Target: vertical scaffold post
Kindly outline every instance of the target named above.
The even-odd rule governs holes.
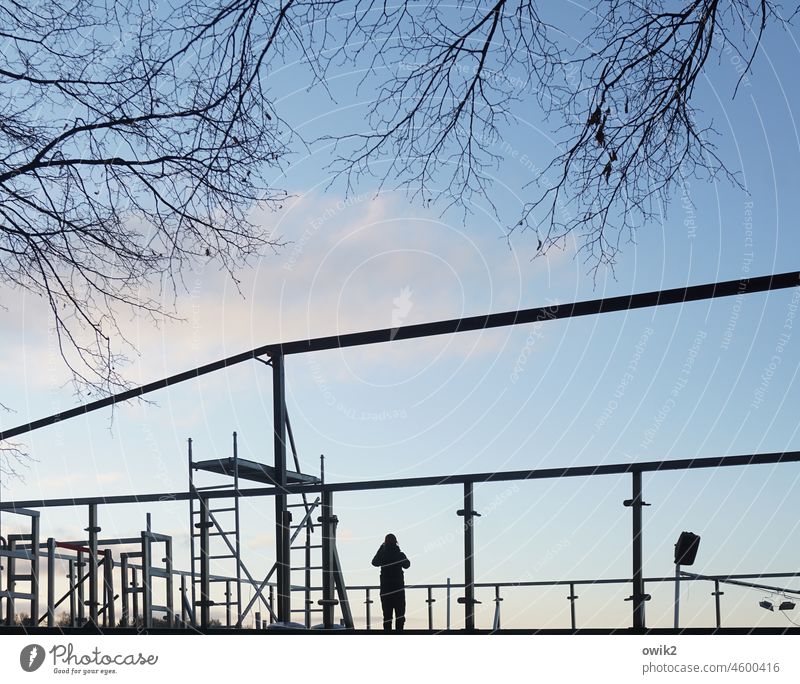
[[[113,581],[113,558],[110,552],[106,552],[104,556],[103,568],[104,592],[104,625],[112,628],[116,627],[115,599]]]
[[[194,497],[195,491],[193,481],[193,463],[192,438],[188,438],[187,444],[189,479],[189,491],[192,496],[189,498],[190,550],[190,565],[191,579],[190,586],[192,614],[190,618],[193,622],[193,626],[197,626],[193,615],[196,614],[197,598],[196,593],[195,560],[196,556],[195,537],[194,529],[196,524],[195,519]]]
[[[236,590],[236,617],[235,624],[236,628],[242,628],[242,603],[241,598],[242,576],[241,547],[239,498],[240,490],[239,472],[238,449],[237,432],[233,431],[233,438],[234,480],[234,536],[236,563],[236,582],[235,586]]]
[[[121,586],[121,617],[122,625],[126,627],[131,626],[130,599],[130,593],[128,575],[128,555],[125,553],[120,553],[120,560]]]
[[[40,543],[40,514],[37,512],[31,519],[31,551],[30,560],[31,582],[31,591],[32,595],[30,607],[31,613],[32,626],[38,626],[39,610],[40,572],[40,557],[39,553]]]
[[[168,627],[172,628],[176,626],[175,621],[174,594],[173,556],[172,542],[172,538],[169,537],[164,540],[165,546],[165,556],[163,560],[165,567],[166,581],[167,579],[166,590],[167,618]]]
[[[274,597],[274,585],[270,585],[269,588],[269,601],[268,601],[270,609],[269,614],[270,612],[270,624],[273,624],[275,620],[274,619],[275,602]]]
[[[85,622],[85,578],[83,569],[86,565],[85,557],[83,552],[78,551],[75,563],[76,569],[77,601],[77,626],[82,626]]]
[[[47,539],[47,571],[48,575],[47,586],[47,627],[53,627],[55,623],[55,607],[54,609],[55,595],[55,539],[51,537]]]
[[[473,482],[464,482],[464,508],[456,513],[464,518],[464,557],[465,577],[464,596],[459,598],[458,602],[463,603],[465,608],[465,630],[470,631],[475,629],[475,621],[474,616],[475,604],[480,602],[475,600],[474,559],[474,541],[473,518],[481,516],[474,510],[473,499]]]
[[[180,576],[181,611],[181,622],[180,627],[185,629],[188,625],[188,615],[189,617],[187,590],[186,575],[182,574]]]
[[[327,490],[323,490],[321,498],[321,515],[319,520],[321,524],[322,566],[322,581],[323,597],[321,601],[323,616],[323,624],[326,629],[332,628],[334,624],[334,607],[337,602],[334,596],[334,579],[333,540],[334,536],[332,509],[332,493]]]
[[[139,612],[139,590],[137,569],[131,568],[131,575],[132,598],[133,614],[133,624],[139,629],[140,610]]]
[[[290,550],[290,523],[285,489],[286,483],[286,416],[284,356],[279,352],[273,352],[271,356],[273,375],[273,416],[275,477],[278,493],[275,497],[276,561],[277,570],[278,606],[278,620],[283,623],[288,623],[291,619]]]
[[[201,519],[198,525],[200,529],[200,621],[201,629],[208,629],[210,622],[210,608],[211,604],[210,593],[210,588],[209,529],[213,524],[210,520],[209,504],[208,499],[204,497],[200,497],[200,507]]]
[[[68,575],[67,575],[69,590],[69,605],[70,627],[76,627],[76,616],[75,571],[75,561],[68,559]]]
[[[141,536],[142,576],[142,606],[144,622],[144,628],[149,629],[153,627],[152,620],[153,616],[152,572],[151,574],[152,560],[152,552],[151,541],[148,531],[142,531]]]
[[[99,562],[98,557],[98,533],[102,530],[98,525],[96,504],[88,505],[89,525],[86,529],[89,536],[89,619],[94,626],[98,625],[98,566]]]
[[[632,471],[632,498],[631,502],[632,512],[632,568],[633,590],[632,600],[633,612],[633,629],[642,631],[645,627],[645,602],[648,598],[644,591],[642,541],[642,509],[645,504],[642,499],[642,471]]]

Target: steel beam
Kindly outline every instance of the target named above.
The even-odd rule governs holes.
[[[0,440],[6,440],[31,431],[107,407],[265,355],[281,355],[335,349],[516,325],[695,301],[789,288],[800,285],[800,270],[778,274],[599,299],[455,319],[290,342],[268,344],[101,399],[0,432]]]
[[[318,484],[287,485],[283,488],[271,487],[248,488],[240,490],[240,497],[274,496],[282,492],[289,494],[328,492],[358,491],[456,485],[460,484],[549,479],[663,471],[684,470],[800,462],[800,451],[788,451],[745,455],[668,460],[634,463],[609,464],[542,469],[449,475]],[[117,496],[30,500],[0,503],[0,509],[14,511],[23,508],[67,507],[77,505],[102,504],[126,504],[189,500],[194,495],[190,492],[174,492],[172,493],[121,495]],[[230,498],[230,491],[208,491],[202,493],[205,499]]]

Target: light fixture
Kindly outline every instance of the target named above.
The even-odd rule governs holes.
[[[767,600],[763,600],[759,602],[760,607],[761,607],[767,610],[772,611],[774,612],[774,608],[772,603]]]
[[[782,603],[778,606],[780,611],[791,610],[795,608],[795,603],[789,600],[786,600],[781,602]]]

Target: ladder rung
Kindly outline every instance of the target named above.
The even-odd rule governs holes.
[[[212,555],[208,556],[209,560],[220,559],[231,559],[235,558],[235,556],[230,554],[225,554],[223,555]]]
[[[204,491],[225,489],[229,489],[233,490],[233,484],[224,484],[222,485],[214,485],[198,487],[193,487],[197,491]]]
[[[236,507],[227,507],[225,508],[213,509],[209,509],[210,514],[211,513],[228,512],[236,511]]]
[[[296,504],[288,504],[287,503],[286,508],[298,508],[303,507],[310,508],[314,507],[314,503],[298,503]]]
[[[236,582],[236,578],[209,578],[209,582]]]
[[[8,578],[12,581],[19,582],[33,582],[33,574],[15,574]]]
[[[290,567],[291,572],[292,571],[303,570],[319,570],[323,569],[322,566],[301,566],[299,567]]]
[[[214,536],[221,536],[232,535],[236,533],[233,531],[221,531],[223,532],[219,532],[209,533],[209,537]]]
[[[307,609],[293,609],[289,612],[296,613],[305,613]],[[323,609],[308,609],[308,612],[312,613],[323,612]]]
[[[294,550],[299,549],[304,549],[308,548],[311,549],[318,548],[322,548],[322,544],[319,544],[315,545],[307,545],[295,546],[289,547]]]

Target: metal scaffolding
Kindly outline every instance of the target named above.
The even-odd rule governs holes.
[[[475,629],[476,584],[474,570],[474,487],[481,483],[613,475],[631,476],[632,496],[623,503],[631,509],[631,577],[621,581],[631,584],[632,629],[646,630],[647,583],[642,567],[643,511],[643,473],[799,462],[800,451],[664,461],[333,483],[324,482],[324,466],[319,477],[303,475],[286,407],[285,357],[289,355],[644,308],[795,287],[800,285],[800,272],[794,272],[413,325],[266,345],[1,432],[0,439],[7,439],[253,359],[272,367],[273,464],[269,466],[239,458],[235,432],[232,457],[195,460],[192,440],[188,440],[189,490],[154,494],[23,501],[0,503],[0,510],[30,518],[30,532],[9,535],[6,547],[0,549],[0,560],[7,564],[0,600],[5,602],[5,624],[11,627],[19,602],[29,603],[33,624],[53,625],[55,607],[68,600],[71,625],[115,626],[115,581],[122,590],[122,624],[155,627],[154,613],[163,614],[166,627],[211,628],[213,606],[225,608],[225,627],[242,628],[249,613],[257,603],[269,613],[271,624],[292,625],[292,614],[302,613],[304,627],[312,626],[312,612],[320,611],[324,628],[334,628],[336,606],[346,627],[355,626],[336,544],[337,517],[333,511],[333,494],[338,492],[461,485],[463,495],[464,565],[464,584],[447,584],[448,626],[451,588],[463,588],[464,624],[467,630]],[[149,522],[138,538],[114,540],[99,539],[98,506],[159,501],[187,501],[189,505],[190,570],[174,569],[171,538],[151,531]],[[242,560],[239,500],[248,497],[273,497],[275,514],[275,564],[262,579],[256,579]],[[88,507],[87,539],[74,542],[39,539],[39,508],[76,505]],[[56,559],[68,561],[68,592],[56,601],[54,580]],[[39,617],[40,557],[48,558],[47,610]],[[194,475],[199,471],[227,478],[224,484],[197,486]],[[501,582],[495,584],[493,629],[500,629]],[[568,584],[572,630],[576,629],[575,590],[580,581],[570,580]],[[113,545],[138,543],[139,550],[120,553],[118,564],[113,557]],[[154,582],[163,579],[164,604],[155,603]],[[172,604],[175,579],[180,578],[180,612]],[[432,629],[433,585],[426,585],[429,620]],[[226,561],[228,572],[212,573],[211,561]],[[155,563],[153,547],[164,543],[164,558]],[[292,609],[292,593],[302,594],[303,608]],[[249,587],[254,595],[243,607],[242,587]],[[296,470],[287,470],[287,451],[291,450]],[[242,479],[260,483],[260,487],[241,488]],[[321,591],[318,608],[313,608],[312,592]],[[303,561],[293,565],[292,551],[300,551]],[[371,620],[369,587],[366,596],[367,622]],[[313,585],[312,571],[320,571],[320,585]],[[292,582],[292,572],[302,572],[302,582]],[[293,525],[292,510],[301,512],[301,519]],[[315,566],[312,552],[318,548],[321,561]],[[320,530],[320,544],[313,544],[313,533]],[[20,572],[19,563],[27,563],[30,571]],[[260,610],[256,616],[258,626],[264,626]],[[718,601],[720,577],[714,580]],[[221,541],[222,553],[214,551]]]

